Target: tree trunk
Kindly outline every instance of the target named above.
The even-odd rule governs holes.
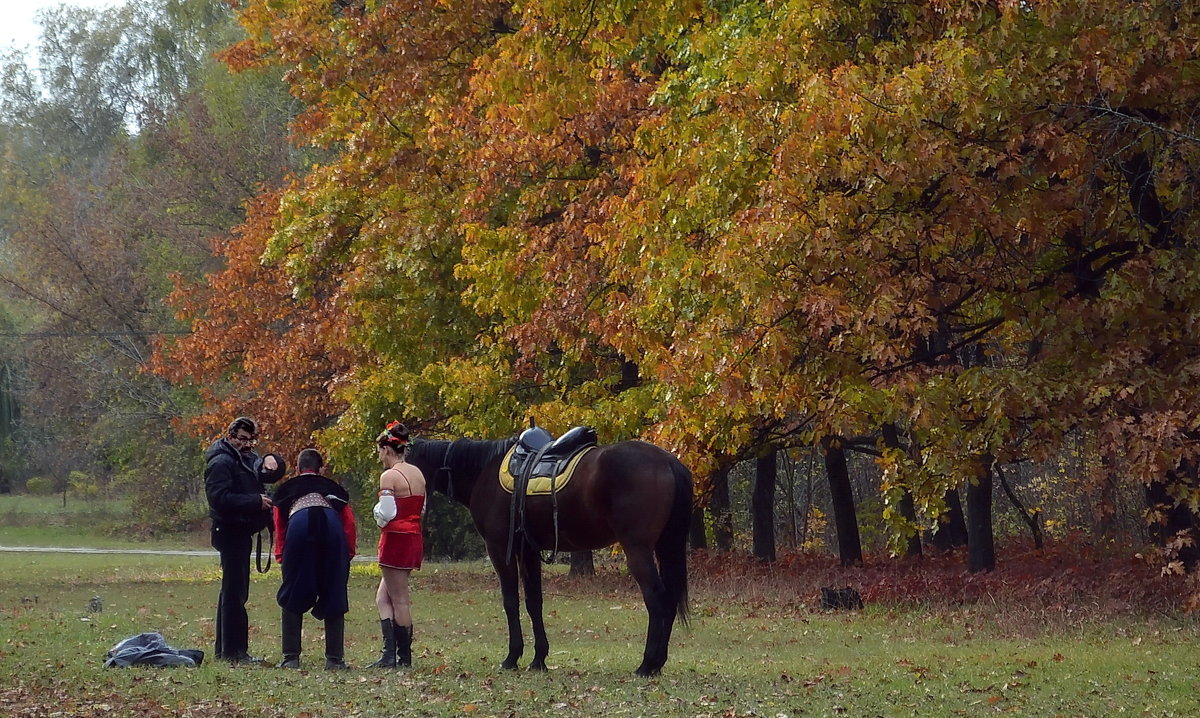
[[[909,488],[904,488],[898,509],[912,531],[907,540],[904,556],[908,558],[919,558],[923,556],[920,532],[916,529],[917,523],[914,498]],[[885,444],[889,449],[902,450],[898,429],[895,424],[890,424],[883,425],[882,432]]]
[[[909,490],[905,488],[898,507],[901,514],[912,529],[906,541],[906,545],[903,556],[907,558],[923,558],[923,551],[920,530],[916,528],[917,522],[914,497]]]
[[[1191,476],[1195,469],[1187,464],[1183,464],[1178,471],[1168,471],[1162,481],[1152,481],[1145,489],[1147,505],[1152,517],[1149,528],[1152,541],[1158,546],[1164,548],[1180,535],[1193,538],[1192,545],[1182,545],[1172,557],[1183,562],[1184,569],[1191,571],[1200,561],[1200,546],[1196,545],[1196,517],[1186,504],[1181,504],[1171,496],[1170,487],[1181,482],[1191,484]],[[1187,494],[1191,494],[1190,485]]]
[[[582,550],[570,552],[569,563],[570,567],[568,575],[573,577],[592,576],[596,575],[593,556],[593,551]]]
[[[809,447],[808,454],[807,470],[805,472],[805,486],[804,507],[801,513],[802,523],[797,546],[802,549],[808,541],[814,500],[814,486],[816,447]]]
[[[771,562],[776,560],[775,514],[774,510],[777,475],[777,452],[772,450],[767,454],[757,459],[755,478],[752,497],[752,515],[753,555],[762,561]]]
[[[731,551],[733,547],[734,535],[729,488],[729,467],[717,471],[711,476],[712,486],[712,494],[709,511],[713,519],[713,544],[715,549],[719,551]]]
[[[840,438],[826,435],[821,442],[825,457],[825,463],[831,494],[831,502],[837,536],[839,556],[842,566],[860,565],[863,563],[860,535],[858,530],[854,500],[845,454]]]
[[[992,489],[991,456],[980,457],[976,478],[968,483],[967,496],[968,565],[970,572],[975,573],[995,570],[996,563],[992,519]]]
[[[693,510],[689,530],[689,541],[690,545],[693,550],[697,549],[706,550],[708,547],[707,535],[705,525],[705,508],[697,504]]]
[[[1042,550],[1044,546],[1044,540],[1041,522],[1040,510],[1036,509],[1031,511],[1024,506],[1008,481],[1005,473],[1000,463],[994,464],[997,476],[1006,495],[1030,530],[1036,550]]]
[[[960,498],[956,488],[951,488],[946,493],[944,499],[947,508],[946,513],[939,517],[938,527],[932,538],[932,545],[941,550],[946,551],[968,544],[968,532]]]

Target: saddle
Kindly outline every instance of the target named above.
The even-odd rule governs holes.
[[[554,491],[562,487],[583,452],[597,444],[597,435],[595,429],[579,425],[555,440],[544,428],[532,427],[523,432],[502,463],[502,482],[507,491],[514,492],[514,486],[523,486],[528,494],[550,493],[552,483]],[[532,483],[535,479],[555,479],[551,481]],[[547,484],[545,489],[540,488],[542,483]]]
[[[510,508],[509,538],[505,562],[511,562],[516,541],[533,542],[525,528],[525,497],[530,494],[550,495],[552,506],[554,548],[548,563],[553,561],[557,554],[558,526],[557,492],[566,484],[579,459],[598,442],[596,431],[590,427],[575,427],[555,440],[545,429],[535,426],[524,431],[501,463],[499,477],[502,487],[512,495]]]

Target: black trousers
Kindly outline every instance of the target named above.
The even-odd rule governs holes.
[[[215,631],[215,654],[217,658],[236,658],[248,654],[248,617],[245,605],[248,599],[250,579],[250,558],[253,534],[245,530],[222,525],[214,525],[211,534],[211,544],[219,553],[222,572],[221,585],[217,608]]]

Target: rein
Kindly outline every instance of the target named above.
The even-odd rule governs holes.
[[[445,494],[452,502],[454,499],[452,472],[450,461],[451,451],[453,447],[454,441],[448,441],[441,465],[436,471],[435,476],[444,472],[447,478],[446,485]],[[423,509],[423,513],[428,513],[437,491],[427,488],[426,493],[426,500]]]
[[[266,554],[266,563],[264,567],[263,562],[263,529],[256,533],[255,567],[258,573],[263,574],[269,572],[273,559],[272,555],[273,539],[273,528],[269,524],[265,529],[268,536],[268,550]]]

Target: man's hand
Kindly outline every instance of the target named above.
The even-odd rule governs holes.
[[[263,510],[268,510],[274,505],[270,497],[264,494],[260,495],[261,499],[261,506]]]
[[[264,460],[263,464],[265,469],[269,471],[274,471],[279,466],[274,456],[268,455]]]

